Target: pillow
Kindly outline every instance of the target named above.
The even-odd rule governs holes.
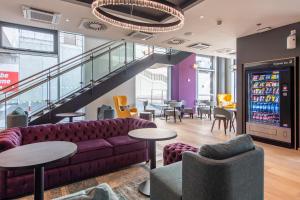
[[[76,193],[54,199],[55,200],[119,200],[119,199],[112,189],[111,189],[109,185],[105,183],[103,183],[99,185],[98,186],[81,191],[80,191]]]
[[[128,110],[129,111],[130,110],[130,106],[128,105],[124,106],[120,106],[120,110],[123,111]]]
[[[14,111],[13,110],[11,114],[14,115],[26,115],[26,112],[21,108],[20,107],[16,108]]]
[[[249,151],[254,150],[255,146],[252,139],[250,135],[245,134],[236,137],[228,142],[210,145],[203,145],[200,149],[199,153],[200,155],[211,159],[220,160],[229,158]]]

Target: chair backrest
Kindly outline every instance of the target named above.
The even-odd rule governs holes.
[[[120,107],[123,106],[127,106],[127,97],[125,96],[113,96],[114,103],[115,107],[115,110],[119,118],[123,118],[130,117],[130,112],[126,110],[124,110],[122,111]]]
[[[223,107],[221,106],[225,106],[222,104],[231,104],[232,102],[232,95],[230,94],[218,94],[217,98],[218,100],[218,106]]]
[[[177,102],[173,101],[170,101],[172,102],[169,102],[170,107],[173,108],[181,108],[182,104],[181,100],[180,102],[175,101]]]
[[[231,120],[232,118],[232,113],[227,110],[223,108],[216,107],[215,109],[214,107],[214,113],[213,111],[214,115],[214,116],[219,115],[224,115],[222,116],[226,117],[227,120]]]
[[[214,200],[220,199],[225,200],[263,200],[264,194],[264,154],[263,149],[256,147],[255,149],[224,160],[214,160],[201,156],[197,153],[190,152],[186,152],[183,154],[182,169],[182,199],[187,200],[194,200],[196,196],[197,199]]]

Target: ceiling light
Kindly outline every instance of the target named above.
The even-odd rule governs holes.
[[[200,15],[200,19],[204,19],[204,18],[203,14],[201,17]]]
[[[70,19],[67,18],[65,21],[68,22],[70,22]]]
[[[190,32],[185,32],[184,35],[186,36],[190,36],[194,33]]]
[[[183,27],[184,23],[184,15],[182,11],[174,5],[170,3],[166,2],[162,3],[158,1],[146,0],[95,0],[92,4],[92,13],[99,19],[114,26],[120,27],[126,29],[137,31],[148,32],[153,33],[174,31],[179,29]],[[104,11],[102,8],[106,6],[133,6],[147,8],[156,10],[172,16],[178,19],[174,22],[166,23],[158,23],[152,24],[144,22],[139,22],[132,20],[130,20],[116,16]]]

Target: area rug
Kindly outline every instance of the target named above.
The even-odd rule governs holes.
[[[96,186],[102,183],[107,183],[113,190],[118,196],[122,200],[146,200],[150,199],[143,195],[138,192],[138,185],[149,178],[149,164],[141,163],[141,164],[130,166],[121,170],[111,173],[96,177],[84,180],[64,186],[57,188],[52,189],[45,191],[44,196],[44,200],[49,200],[70,194],[92,187]],[[157,145],[157,167],[162,166],[162,147],[159,145]],[[21,200],[33,200],[33,195],[25,197],[19,199]]]

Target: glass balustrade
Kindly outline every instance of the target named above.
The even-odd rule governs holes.
[[[27,77],[19,82],[8,87],[0,90],[0,127],[5,127],[6,121],[6,115],[14,110],[15,108],[20,107],[29,113],[30,116],[42,112],[40,111],[46,112],[61,102],[60,101],[75,93],[80,92],[83,88],[91,86],[99,80],[109,74],[114,72],[129,63],[143,58],[153,53],[161,53],[166,54],[170,52],[166,49],[143,45],[139,45],[129,42],[121,41],[119,42],[109,42],[102,45],[79,56],[72,58],[38,73]]]

